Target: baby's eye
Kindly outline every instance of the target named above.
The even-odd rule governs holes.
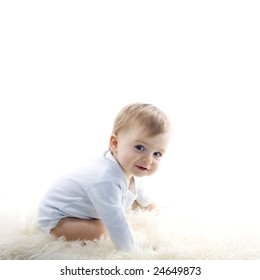
[[[140,151],[144,151],[145,150],[144,146],[140,145],[136,145],[135,148]]]
[[[162,157],[162,154],[159,152],[155,152],[154,155],[156,157]]]

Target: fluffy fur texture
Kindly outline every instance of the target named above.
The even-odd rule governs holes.
[[[95,259],[110,260],[121,259],[125,260],[130,259],[135,260],[140,259],[144,260],[159,259],[179,259],[183,260],[196,259],[202,260],[207,259],[260,259],[260,227],[252,223],[232,219],[218,220],[214,217],[207,219],[200,216],[184,216],[180,214],[173,214],[169,209],[165,209],[158,213],[138,210],[127,212],[128,219],[131,226],[136,244],[135,250],[127,253],[115,250],[113,245],[109,238],[101,238],[101,240],[93,242],[89,241],[85,242],[79,241],[67,242],[62,239],[57,239],[40,231],[37,225],[35,211],[9,213],[1,209],[0,222],[1,222],[0,235],[0,259],[26,259],[30,260],[34,259],[47,260],[84,259],[97,260]]]

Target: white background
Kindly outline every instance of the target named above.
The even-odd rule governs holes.
[[[0,130],[0,177],[1,199],[12,208],[18,205],[24,207],[37,202],[53,181],[63,174],[81,165],[91,157],[103,152],[107,147],[114,117],[121,108],[130,102],[144,102],[153,103],[167,113],[172,120],[174,131],[171,146],[157,175],[148,179],[162,201],[170,203],[174,211],[180,214],[197,212],[204,215],[233,215],[254,218],[259,210],[258,199],[260,160],[260,121],[259,83],[260,71],[259,8],[255,1],[59,1],[1,1],[0,8]]]

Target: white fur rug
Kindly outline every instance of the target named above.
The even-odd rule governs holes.
[[[58,240],[49,235],[44,234],[38,229],[35,217],[35,211],[26,211],[23,213],[18,210],[14,213],[10,213],[0,208],[1,212],[0,219],[0,259],[26,259],[30,260],[35,259],[41,260],[90,259],[94,260],[99,259],[105,260],[126,259],[140,259],[144,260],[159,259],[163,260],[168,259],[178,259],[182,260],[193,259],[197,259],[201,260],[208,259],[224,260],[233,259],[260,259],[260,226],[245,220],[236,220],[229,218],[225,220],[214,217],[206,218],[202,216],[185,216],[177,213],[173,214],[169,209],[165,209],[158,213],[153,213],[145,211],[132,211],[127,214],[133,233],[136,243],[136,247],[132,252],[128,253],[116,251],[112,243],[108,238],[93,242],[67,242],[62,239]]]

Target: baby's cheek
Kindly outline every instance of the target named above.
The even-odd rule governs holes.
[[[159,163],[155,163],[153,166],[152,170],[154,174],[156,172],[159,166]]]

